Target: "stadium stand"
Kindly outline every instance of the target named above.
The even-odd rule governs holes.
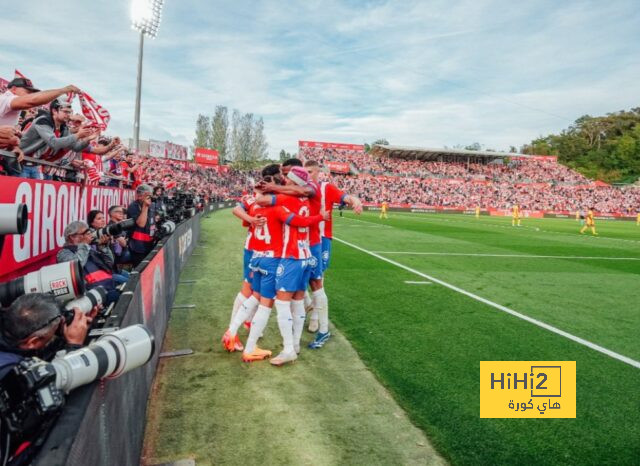
[[[623,189],[591,180],[561,164],[554,157],[449,149],[427,149],[392,146],[374,146],[369,154],[362,148],[347,148],[320,146],[312,147],[300,144],[300,157],[315,160],[330,168],[332,163],[346,163],[353,167],[349,174],[334,173],[334,181],[346,191],[354,193],[365,202],[376,204],[386,200],[392,204],[466,208],[505,209],[517,203],[525,210],[574,212],[592,207],[600,213],[632,214],[640,204],[640,190],[632,188]]]

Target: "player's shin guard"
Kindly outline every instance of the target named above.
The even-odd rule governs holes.
[[[293,336],[294,348],[299,349],[301,337],[303,332],[306,314],[303,300],[293,300],[291,304],[293,320]]]
[[[245,351],[247,353],[252,353],[255,349],[257,342],[265,328],[268,322],[271,310],[271,308],[261,305],[259,305],[252,320],[250,332],[246,342]]]
[[[318,314],[319,324],[319,332],[324,333],[328,332],[329,319],[328,318],[328,299],[323,287],[313,292],[312,297],[314,304],[314,310],[317,310]]]
[[[275,303],[277,314],[278,325],[283,341],[284,348],[283,352],[288,353],[294,352],[293,337],[293,323],[291,309],[291,301],[283,301],[276,298]]]
[[[229,325],[230,327],[233,320],[243,302],[247,299],[241,292],[238,292],[237,296],[235,298],[233,305],[231,317]]]
[[[236,335],[239,328],[243,323],[247,319],[253,314],[258,306],[259,302],[257,298],[253,295],[245,300],[239,308],[237,313],[233,318],[229,327],[229,330],[232,336]]]

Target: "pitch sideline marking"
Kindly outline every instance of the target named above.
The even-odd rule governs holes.
[[[640,362],[591,342],[521,313],[494,302],[453,285],[399,263],[334,236],[334,239],[342,243],[355,249],[384,261],[457,292],[518,318],[533,324],[544,329],[557,334],[584,346],[639,369],[640,369]]]
[[[423,285],[431,285],[432,283],[433,282],[425,281],[404,281],[405,284]]]
[[[566,259],[604,260],[621,260],[640,261],[640,258],[626,257],[610,257],[588,256],[565,256],[543,255],[508,254],[473,253],[432,252],[422,252],[400,251],[372,251],[373,253],[382,254],[420,255],[445,256],[460,256],[483,257],[495,257],[518,258],[543,258]]]

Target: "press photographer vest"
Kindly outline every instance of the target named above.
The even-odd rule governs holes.
[[[130,232],[129,243],[129,249],[133,252],[138,254],[142,253],[146,254],[152,250],[154,245],[155,221],[156,210],[153,202],[149,207],[147,219],[147,222],[144,228],[139,227],[136,222],[134,229]],[[136,220],[141,211],[141,206],[138,201],[134,201],[127,210],[128,217]],[[138,206],[135,206],[137,215],[132,215],[132,207],[135,203]]]

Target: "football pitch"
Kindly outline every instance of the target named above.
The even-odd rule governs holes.
[[[230,307],[239,286],[244,231],[227,210],[202,220],[202,245],[182,273],[175,304],[196,304],[193,310],[174,309],[163,350],[193,348],[195,355],[160,361],[147,423],[144,464],[150,464],[190,457],[198,464],[440,464],[443,459],[453,464],[640,464],[640,228],[631,222],[597,221],[599,237],[580,236],[576,220],[524,219],[522,227],[511,227],[509,217],[390,213],[385,221],[372,212],[335,218],[332,262],[325,281],[335,337],[320,351],[303,350],[297,364],[275,369],[265,362],[242,364],[239,355],[223,352],[218,341],[228,323]],[[577,361],[576,419],[480,419],[479,414],[479,361]],[[281,346],[274,313],[260,345],[277,353]],[[313,337],[305,331],[303,345]]]
[[[524,219],[521,227],[512,227],[508,217],[389,213],[390,219],[380,220],[377,213],[364,213],[360,218],[348,213],[336,220],[333,260],[325,282],[331,301],[332,321],[350,341],[365,363],[393,394],[415,424],[425,431],[443,457],[456,464],[637,464],[640,460],[640,228],[632,222],[597,221],[598,237],[578,235],[579,222],[567,219]],[[479,419],[479,362],[486,360],[577,361],[577,419]]]

